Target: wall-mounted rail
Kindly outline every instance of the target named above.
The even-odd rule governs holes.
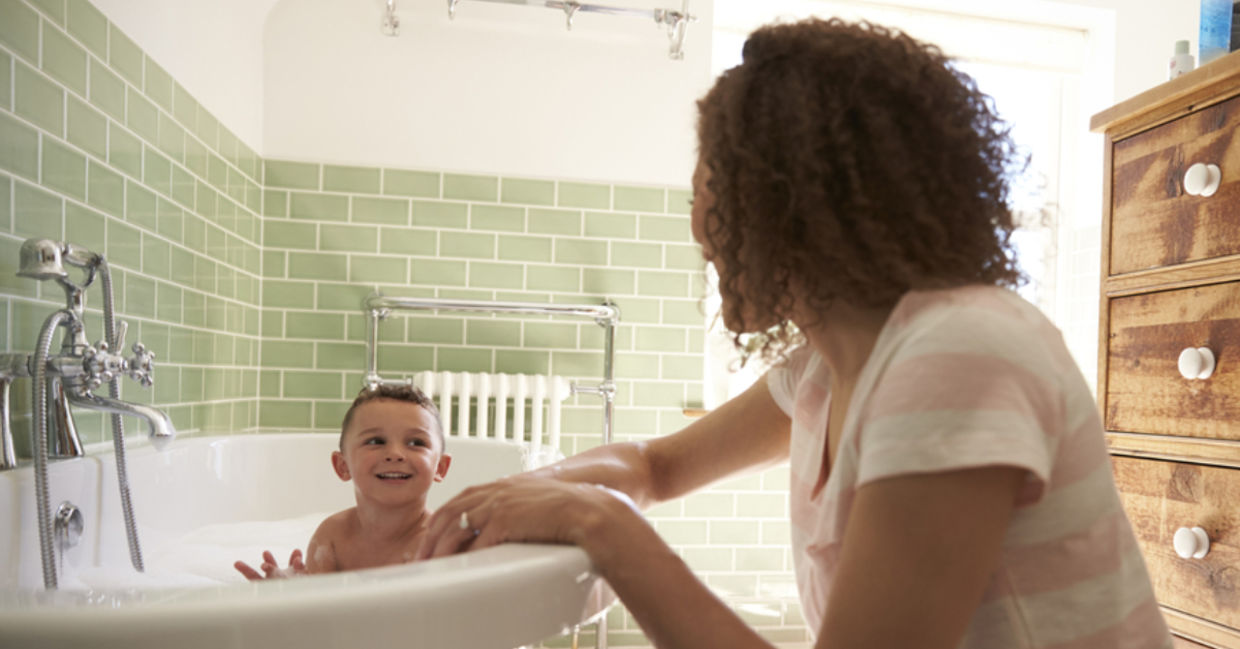
[[[688,0],[683,0],[681,10],[665,9],[643,9],[620,7],[578,2],[571,0],[469,0],[473,2],[484,2],[533,6],[558,10],[565,14],[566,25],[567,29],[572,29],[574,17],[579,13],[592,13],[652,19],[657,26],[667,26],[669,41],[669,57],[674,60],[682,60],[684,56],[684,42],[688,23],[697,22],[697,17],[688,13]],[[462,0],[447,0],[449,18],[455,18],[457,6]]]
[[[402,381],[385,379],[377,372],[378,354],[378,324],[395,310],[455,311],[496,314],[571,316],[591,318],[604,329],[604,362],[601,382],[594,386],[583,386],[573,382],[572,393],[598,394],[604,401],[603,444],[610,443],[612,438],[615,390],[614,371],[615,330],[620,318],[619,308],[611,304],[593,305],[562,305],[496,301],[495,302],[425,298],[393,297],[373,293],[362,302],[369,323],[367,341],[366,365],[363,383],[369,385]]]

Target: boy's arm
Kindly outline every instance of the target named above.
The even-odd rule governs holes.
[[[314,574],[341,571],[335,552],[335,541],[339,535],[339,525],[334,521],[337,516],[333,515],[324,520],[315,531],[307,547],[306,562],[303,571],[309,574]]]

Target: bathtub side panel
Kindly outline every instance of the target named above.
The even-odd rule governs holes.
[[[79,570],[96,566],[100,520],[100,468],[97,459],[86,457],[51,462],[48,468],[49,514],[53,521],[60,503],[70,503],[80,511],[84,530],[74,546],[56,549],[58,584],[63,587],[71,587],[77,583],[76,576]],[[0,588],[29,589],[42,589],[44,585],[34,473],[30,466],[6,472],[0,486],[4,493],[0,498],[0,507],[6,507],[3,520],[10,521],[9,529],[0,534],[0,551],[5,558],[5,569],[0,578]]]

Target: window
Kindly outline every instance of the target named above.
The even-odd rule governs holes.
[[[1097,42],[1110,42],[1112,26],[1105,11],[1036,0],[1019,3],[985,3],[968,1],[890,0],[883,4],[858,0],[773,0],[757,3],[741,0],[716,0],[712,68],[715,75],[739,63],[746,34],[764,23],[814,16],[864,20],[898,28],[915,37],[938,45],[993,98],[999,114],[1012,126],[1015,141],[1030,157],[1029,170],[1012,187],[1013,204],[1021,227],[1014,237],[1019,262],[1031,281],[1020,293],[1039,307],[1063,330],[1069,347],[1091,385],[1096,375],[1096,341],[1100,178],[1090,183],[1091,171],[1101,169],[1099,138],[1088,133],[1086,104],[1099,104],[1098,88],[1110,88],[1112,72],[1101,57]],[[708,323],[704,405],[709,409],[743,390],[761,375],[762,368],[735,369],[740,360],[720,322]],[[707,299],[708,315],[718,311],[718,295]]]

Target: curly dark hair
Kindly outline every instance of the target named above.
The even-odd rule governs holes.
[[[366,403],[381,399],[402,401],[418,405],[431,414],[436,424],[436,433],[439,439],[441,450],[445,448],[445,435],[443,429],[442,420],[438,409],[430,398],[419,388],[411,384],[378,383],[362,388],[342,419],[340,443],[342,449],[345,434],[357,408]]]
[[[1024,282],[1009,241],[1015,225],[1009,205],[1008,178],[1027,167],[992,101],[935,46],[922,43],[901,32],[873,24],[813,19],[758,28],[745,42],[741,64],[725,72],[698,103],[700,162],[709,173],[705,186],[715,199],[706,212],[703,235],[717,265],[726,321],[766,330],[759,352],[770,361],[801,338],[790,320],[794,306],[791,286],[799,288],[810,310],[820,314],[836,301],[860,307],[891,307],[905,292],[980,283],[1014,288]],[[732,335],[738,347],[743,347],[740,330]],[[744,313],[763,321],[745,323]]]

